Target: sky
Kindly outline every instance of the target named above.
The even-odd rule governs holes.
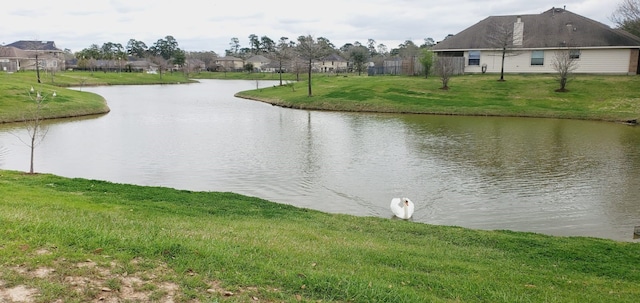
[[[0,10],[0,43],[4,45],[21,40],[54,41],[58,48],[76,52],[96,44],[100,46],[105,42],[121,43],[124,47],[130,39],[141,41],[150,46],[167,36],[173,36],[182,50],[189,51],[213,51],[222,56],[234,37],[239,39],[241,47],[249,47],[249,36],[254,34],[259,37],[266,36],[277,42],[283,36],[295,41],[300,35],[326,38],[337,47],[356,41],[366,45],[369,38],[392,49],[409,39],[419,46],[427,37],[439,42],[449,34],[455,34],[489,16],[538,14],[555,7],[563,7],[572,12],[605,24],[614,27],[610,17],[621,0],[460,0],[454,2],[435,0],[326,0],[322,1],[258,0],[225,1],[199,0],[101,0],[24,0],[19,1],[6,1]]]

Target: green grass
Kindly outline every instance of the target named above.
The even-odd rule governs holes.
[[[100,297],[125,299],[127,293],[145,294],[147,300],[159,300],[170,293],[176,302],[253,302],[255,298],[262,302],[638,302],[640,277],[640,244],[581,237],[554,237],[530,233],[503,231],[482,231],[379,218],[329,214],[285,205],[231,193],[183,191],[158,187],[145,187],[81,179],[69,179],[46,174],[31,175],[12,171],[0,171],[0,285],[6,289],[22,285],[37,292],[37,302],[83,302],[96,300]],[[44,269],[51,269],[47,275],[36,275]],[[91,281],[82,285],[73,281]],[[111,292],[101,291],[106,286]]]
[[[202,72],[198,73],[193,73],[188,76],[192,79],[217,79],[240,80],[272,80],[276,81],[280,80],[280,74],[276,73],[268,72],[251,73],[245,72]],[[296,79],[295,75],[288,73],[282,73],[282,81],[291,81]],[[306,74],[299,76],[306,79]]]
[[[313,97],[308,97],[306,83],[296,83],[294,87],[286,86],[239,92],[237,96],[263,101],[287,107],[306,109],[437,114],[541,117],[614,121],[626,121],[640,118],[640,76],[611,76],[579,75],[567,85],[569,92],[562,93],[554,92],[558,85],[553,75],[507,75],[505,82],[497,81],[497,75],[459,75],[451,79],[448,90],[440,90],[441,84],[436,76],[426,79],[419,77],[379,76],[375,77],[357,76],[340,77],[314,76],[312,80]]]
[[[185,83],[194,81],[187,78],[181,73],[163,74],[161,78],[159,74],[133,73],[113,73],[74,71],[74,72],[41,73],[41,83],[37,83],[36,72],[30,72],[0,73],[0,123],[15,122],[31,118],[29,114],[35,102],[29,97],[29,92],[32,86],[35,90],[42,92],[45,99],[46,107],[42,114],[44,118],[59,118],[101,114],[108,112],[109,108],[104,98],[96,94],[69,89],[65,87],[74,86],[78,87],[104,85],[140,84]],[[52,96],[54,91],[57,97]]]
[[[307,84],[305,75],[301,75],[301,82],[294,82],[296,75],[283,74],[283,85],[238,93],[237,96],[267,102],[286,107],[323,110],[467,115],[538,117],[616,121],[630,121],[640,119],[640,76],[594,75],[577,75],[568,85],[569,92],[559,93],[554,90],[559,86],[553,75],[506,75],[506,82],[499,82],[494,74],[456,76],[451,79],[448,91],[440,90],[441,84],[437,77],[375,76],[338,75],[314,74],[312,81],[313,97],[307,97]],[[31,86],[50,94],[55,90],[59,97],[51,100],[49,117],[66,117],[109,111],[102,99],[94,95],[79,93],[62,88],[69,86],[137,84],[185,83],[205,79],[279,80],[280,75],[275,73],[215,72],[194,73],[187,76],[179,72],[157,75],[142,73],[115,73],[68,71],[41,75],[43,84],[36,84],[35,72],[0,73],[0,123],[22,120],[29,107],[27,92]]]

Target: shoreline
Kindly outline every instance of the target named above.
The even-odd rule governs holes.
[[[579,120],[592,121],[598,121],[624,124],[632,126],[636,126],[640,124],[638,119],[620,120],[596,119],[572,118],[563,118],[548,116],[526,115],[509,115],[487,114],[462,114],[450,113],[410,111],[392,111],[370,110],[344,110],[328,109],[320,107],[309,106],[309,107],[295,105],[252,96],[243,95],[242,92],[235,93],[234,97],[260,102],[283,108],[302,110],[324,111],[333,112],[371,113],[392,114],[403,114],[426,115],[458,116],[477,117],[500,117],[523,118],[557,119]]]

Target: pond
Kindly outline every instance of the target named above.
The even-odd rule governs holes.
[[[51,121],[46,137],[36,149],[35,170],[56,175],[201,191],[230,191],[287,204],[334,213],[391,218],[389,203],[393,197],[408,197],[417,205],[412,221],[432,224],[460,226],[481,229],[505,229],[565,236],[586,236],[632,241],[633,227],[640,224],[640,128],[616,123],[572,120],[328,112],[287,109],[233,97],[235,92],[278,84],[270,81],[203,80],[195,84],[144,86],[118,86],[81,88],[105,96],[112,111],[108,114],[96,117]],[[0,129],[0,169],[29,170],[29,148],[20,141],[29,137],[20,125],[3,125]]]

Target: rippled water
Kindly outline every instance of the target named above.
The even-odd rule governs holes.
[[[346,113],[292,110],[232,97],[235,92],[276,83],[263,81],[206,80],[198,84],[161,86],[123,86],[82,88],[105,96],[112,112],[100,117],[53,122],[45,139],[36,151],[36,171],[68,176],[205,191],[230,191],[328,212],[368,216],[391,217],[389,203],[392,197],[407,196],[417,203],[413,221],[485,229],[505,229],[539,232],[556,235],[584,235],[630,241],[634,225],[640,225],[640,128],[605,122],[542,119]],[[15,135],[26,137],[26,132],[16,126],[2,126],[0,134],[0,169],[28,170],[28,149]]]

